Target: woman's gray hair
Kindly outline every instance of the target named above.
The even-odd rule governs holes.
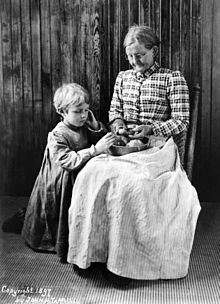
[[[147,49],[150,49],[155,46],[159,47],[160,41],[156,34],[155,33],[150,27],[142,25],[135,25],[130,27],[125,37],[124,42],[123,44],[125,48],[130,45],[137,41],[140,43],[144,44]]]

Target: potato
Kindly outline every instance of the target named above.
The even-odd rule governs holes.
[[[137,147],[143,145],[143,142],[141,140],[135,139],[133,140],[129,140],[131,141],[127,143],[127,146],[132,147]]]
[[[117,137],[114,141],[114,145],[119,146],[124,146],[127,144],[119,137]]]

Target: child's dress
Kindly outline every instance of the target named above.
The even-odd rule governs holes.
[[[72,127],[71,129],[61,121],[48,135],[47,145],[45,150],[42,165],[39,174],[36,180],[29,200],[22,232],[22,236],[27,244],[33,249],[37,250],[56,251],[59,257],[66,258],[68,247],[68,210],[71,202],[72,188],[75,179],[78,172],[83,166],[92,156],[94,148],[89,146],[103,136],[105,132],[103,126],[97,131],[93,131],[85,127]]]

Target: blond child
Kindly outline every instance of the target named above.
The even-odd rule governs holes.
[[[60,258],[60,262],[65,262],[68,248],[68,211],[71,199],[72,189],[77,173],[91,158],[104,152],[114,143],[114,135],[110,133],[105,134],[106,130],[101,122],[97,121],[89,107],[89,94],[83,87],[76,83],[64,84],[64,85],[57,89],[54,96],[54,107],[62,119],[48,135],[47,144],[44,155],[42,165],[31,194],[26,212],[22,231],[22,235],[27,245],[36,250],[56,252]]]

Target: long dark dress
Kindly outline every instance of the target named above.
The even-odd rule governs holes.
[[[75,128],[70,128],[61,121],[48,135],[48,139],[41,168],[35,183],[29,200],[22,232],[22,236],[27,244],[32,248],[36,250],[44,250],[58,253],[59,257],[65,258],[68,250],[68,211],[71,201],[72,189],[77,173],[92,156],[92,148],[87,148],[94,143],[106,133],[102,127],[99,131],[93,131],[85,127]]]

